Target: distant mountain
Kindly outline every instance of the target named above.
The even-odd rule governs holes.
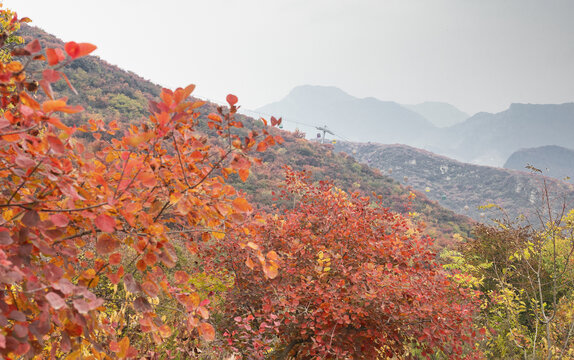
[[[423,150],[403,145],[389,145],[337,142],[335,149],[353,156],[360,162],[379,169],[405,186],[411,186],[415,189],[425,193],[430,199],[436,200],[439,204],[460,214],[464,214],[478,221],[485,222],[489,217],[498,218],[503,215],[492,210],[484,210],[477,207],[489,204],[495,204],[502,207],[510,217],[514,218],[522,214],[534,219],[536,210],[542,203],[541,191],[544,177],[537,174],[464,163]],[[557,198],[556,207],[560,207],[559,199],[563,197],[568,200],[569,208],[574,207],[574,186],[552,179],[546,179],[551,195]]]
[[[305,127],[301,125],[321,126],[325,125],[338,136],[355,141],[373,141],[387,143],[402,143],[417,144],[430,134],[435,132],[437,128],[421,115],[394,102],[378,100],[374,98],[366,98],[360,99],[352,96],[335,87],[315,86],[306,85],[294,88],[285,98],[277,102],[261,107],[257,111],[285,118],[285,127],[291,130],[297,127],[311,135],[317,131],[311,127]]]
[[[574,177],[574,150],[558,146],[542,146],[542,147],[522,149],[513,153],[504,164],[504,168],[524,171],[526,166],[530,165],[542,171],[544,175],[559,179],[571,178],[567,181],[573,181]]]
[[[437,137],[430,140],[423,148],[463,161],[483,165],[502,166],[511,154],[519,149],[549,145],[556,145],[570,148],[574,143],[572,135],[574,131],[574,102],[557,105],[517,104],[513,104],[505,111],[496,114],[484,113],[478,113],[462,123],[443,129]]]
[[[361,99],[354,97],[335,87],[313,86],[306,85],[294,88],[283,100],[261,107],[258,111],[264,113],[282,117],[286,120],[285,127],[290,130],[298,128],[311,137],[318,131],[313,127],[327,125],[339,138],[352,141],[381,143],[386,144],[400,143],[425,149],[461,161],[482,165],[497,166],[501,167],[511,154],[519,149],[549,145],[556,145],[569,148],[574,145],[571,134],[574,134],[574,102],[557,105],[513,104],[507,110],[494,114],[481,112],[465,120],[466,114],[448,104],[431,102],[414,105],[401,105],[397,103],[368,98]],[[442,126],[457,123],[447,127]]]
[[[401,105],[421,115],[439,128],[451,126],[462,122],[470,117],[469,115],[450,104],[441,102],[423,102],[423,103],[412,105]]]

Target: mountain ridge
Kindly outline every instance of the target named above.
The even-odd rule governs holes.
[[[389,144],[398,143],[425,149],[461,161],[479,165],[502,166],[511,153],[522,148],[548,145],[571,146],[572,142],[569,134],[574,133],[574,103],[552,104],[531,104],[513,103],[505,110],[497,113],[479,112],[461,122],[463,115],[459,115],[458,119],[444,119],[443,123],[456,122],[449,126],[439,127],[423,116],[401,104],[369,98],[358,99],[337,88],[306,85],[294,89],[280,101],[258,108],[263,112],[278,116],[283,116],[286,120],[318,126],[327,126],[342,140]]]
[[[398,144],[389,145],[337,142],[335,149],[353,156],[360,162],[377,168],[405,186],[411,186],[418,191],[425,192],[429,198],[458,213],[469,216],[477,221],[484,222],[490,217],[496,218],[504,214],[478,208],[492,204],[503,209],[511,219],[524,215],[532,219],[535,215],[534,210],[542,205],[542,188],[546,182],[551,193],[557,196],[564,196],[571,208],[574,204],[574,186],[552,179],[531,173],[488,166],[482,166],[465,163],[425,150]]]

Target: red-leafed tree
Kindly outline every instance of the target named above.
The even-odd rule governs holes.
[[[234,320],[228,323],[227,334],[230,346],[252,358],[334,358],[374,359],[379,355],[405,357],[442,352],[449,359],[481,357],[473,347],[477,334],[473,326],[473,316],[477,309],[477,293],[454,284],[440,265],[435,262],[435,255],[430,249],[431,239],[424,236],[409,218],[391,212],[379,204],[356,194],[349,195],[327,183],[309,184],[304,176],[287,169],[287,193],[296,205],[284,213],[267,217],[257,232],[256,240],[229,242],[220,257],[235,277],[235,285],[226,298],[227,312]],[[268,254],[266,258],[256,254],[246,260],[237,256],[246,247]],[[276,278],[265,280],[256,273],[261,271],[272,272],[277,264],[281,269]]]
[[[147,354],[157,356],[163,342],[176,336],[192,339],[214,340],[215,330],[209,322],[208,300],[201,296],[192,282],[195,270],[179,260],[197,253],[196,239],[217,240],[224,238],[227,230],[248,228],[249,203],[225,181],[234,172],[244,180],[254,159],[248,152],[281,141],[264,130],[258,132],[241,129],[243,124],[235,120],[237,97],[228,95],[229,110],[220,108],[206,120],[212,131],[210,137],[198,131],[200,102],[189,98],[195,86],[162,91],[160,102],[151,102],[149,121],[120,130],[118,124],[92,120],[87,124],[75,124],[73,118],[61,119],[58,114],[72,114],[83,110],[80,106],[69,106],[66,99],[57,99],[51,85],[59,81],[69,82],[63,69],[66,64],[93,51],[96,47],[90,44],[70,42],[63,48],[44,48],[36,39],[19,48],[6,40],[22,20],[8,10],[0,10],[3,28],[0,71],[0,358],[10,359],[39,357],[48,358],[130,358]],[[92,142],[88,144],[75,136],[78,131],[91,135]]]

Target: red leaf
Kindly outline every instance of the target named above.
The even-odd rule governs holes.
[[[50,83],[55,82],[59,80],[61,76],[61,73],[52,69],[47,69],[43,71],[42,76],[43,74],[43,79]]]
[[[115,224],[115,219],[110,216],[106,214],[99,214],[94,221],[95,224],[98,229],[104,232],[106,232],[110,233],[114,231],[116,223]]]
[[[64,79],[69,87],[73,92],[74,94],[78,95],[78,93],[77,91],[71,83],[68,78],[63,72],[62,75]]]
[[[146,298],[140,296],[134,301],[133,305],[135,310],[140,313],[153,311],[152,307]]]
[[[231,106],[235,105],[238,101],[238,99],[235,95],[229,94],[228,96],[227,94],[226,100]]]
[[[58,227],[66,227],[69,223],[69,219],[66,215],[62,214],[55,214],[50,216],[50,219],[55,226]]]
[[[65,306],[66,305],[65,301],[62,297],[57,294],[53,292],[48,292],[45,297],[46,299],[52,307],[53,308],[57,310]]]
[[[58,137],[52,135],[48,135],[47,138],[48,142],[53,150],[57,153],[61,154],[65,153],[66,149],[64,145]]]
[[[108,260],[111,266],[112,265],[116,265],[120,263],[122,258],[122,254],[120,253],[115,253],[110,255]]]
[[[101,235],[100,235],[96,243],[96,249],[99,253],[103,255],[112,253],[119,248],[119,242],[114,238],[108,234],[103,234]]]
[[[27,50],[32,54],[36,53],[40,51],[41,51],[41,47],[40,43],[38,39],[34,39],[34,40],[26,45],[25,48]]]
[[[31,168],[35,166],[36,164],[36,162],[30,158],[26,156],[22,155],[18,155],[15,159],[15,163],[19,166],[25,169]]]
[[[94,51],[97,47],[95,45],[88,43],[77,43],[72,41],[65,44],[64,48],[67,53],[72,59],[76,59],[87,55]]]
[[[4,228],[1,228],[0,231],[0,245],[9,245],[13,243],[13,239],[11,238],[9,230]]]
[[[49,65],[52,66],[56,65],[65,59],[65,57],[64,53],[61,49],[57,48],[49,48],[46,50],[46,54],[47,60]]]
[[[36,226],[40,221],[40,217],[36,211],[27,211],[23,217],[22,219],[22,223],[27,226],[30,227]]]

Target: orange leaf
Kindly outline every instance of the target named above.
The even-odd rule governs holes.
[[[168,325],[164,324],[159,329],[160,336],[165,339],[166,338],[170,337],[172,333],[172,331],[170,327]]]
[[[239,169],[238,172],[239,176],[244,183],[246,181],[248,177],[250,172],[249,169]]]
[[[57,64],[65,59],[65,57],[64,53],[61,49],[57,48],[48,48],[46,51],[46,55],[48,63],[51,66],[57,65]]]
[[[122,254],[120,253],[114,253],[109,256],[109,261],[110,265],[116,265],[120,263],[122,258]]]
[[[232,205],[234,209],[238,212],[248,212],[252,210],[252,206],[248,203],[246,199],[242,198],[237,198],[233,200]]]
[[[201,323],[198,328],[199,334],[205,341],[210,342],[214,340],[215,338],[215,331],[212,325],[207,323]]]
[[[155,174],[153,173],[147,172],[143,172],[139,177],[141,182],[145,187],[152,188],[157,185],[157,180]]]
[[[71,41],[73,42],[70,42],[66,43],[64,48],[65,50],[72,59],[76,59],[87,55],[94,51],[97,47],[95,45],[88,43],[78,43]]]
[[[208,118],[214,121],[220,122],[222,121],[220,116],[214,113],[210,113],[208,116]]]
[[[20,99],[23,104],[28,106],[33,109],[38,110],[40,107],[39,103],[35,100],[29,95],[25,92],[23,90],[20,94]]]
[[[157,261],[157,257],[155,254],[155,253],[149,251],[144,255],[143,259],[146,264],[150,267],[153,267]]]
[[[56,111],[67,113],[75,113],[83,111],[83,107],[79,106],[67,106],[65,101],[63,100],[48,100],[42,104],[42,108],[45,113]]]
[[[57,111],[58,109],[66,106],[66,102],[62,100],[51,100],[44,102],[42,105],[43,111],[46,112]]]
[[[267,253],[267,258],[271,260],[276,261],[278,260],[278,256],[276,252],[272,250]]]
[[[145,262],[141,259],[139,259],[136,263],[136,268],[142,272],[146,270],[147,266]]]
[[[245,263],[248,268],[252,270],[254,269],[254,262],[250,259],[252,258],[248,257]]]
[[[182,271],[176,271],[174,275],[174,277],[175,281],[179,284],[186,284],[190,277],[186,272]]]
[[[251,242],[249,242],[245,245],[248,245],[246,246],[254,250],[258,250],[259,249],[258,245],[250,241]]]
[[[260,142],[257,147],[256,150],[259,152],[263,152],[268,148],[268,144],[265,142]]]
[[[64,131],[68,131],[71,129],[65,125],[57,118],[50,118],[49,117],[48,122],[53,125],[57,128]]]
[[[266,264],[264,267],[264,271],[266,276],[270,279],[274,279],[278,274],[278,267],[272,264]]]
[[[118,344],[118,349],[119,347],[118,356],[120,358],[125,358],[127,357],[130,345],[130,342],[128,337],[126,335]]]

